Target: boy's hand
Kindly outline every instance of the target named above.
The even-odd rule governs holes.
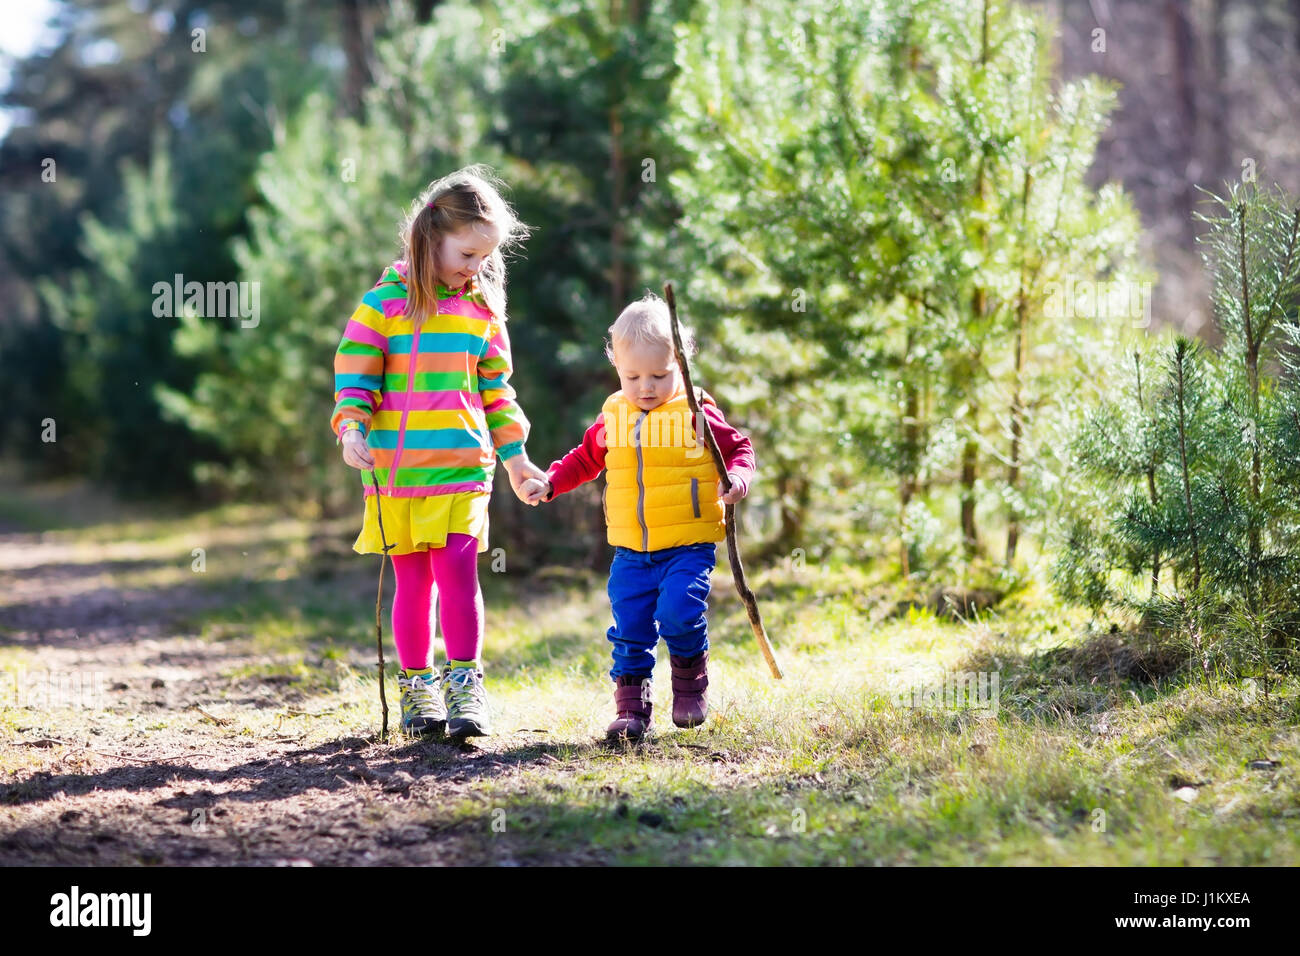
[[[352,467],[363,470],[373,469],[374,461],[368,449],[365,437],[357,430],[352,430],[345,433],[342,440],[342,454],[344,462]]]
[[[530,505],[535,506],[543,501],[550,492],[550,482],[544,479],[528,478],[522,484],[520,490],[521,500]]]
[[[718,481],[718,497],[725,504],[734,504],[746,496],[746,491],[734,475],[729,473],[728,478],[731,483],[731,491],[723,493],[723,484],[721,480]]]

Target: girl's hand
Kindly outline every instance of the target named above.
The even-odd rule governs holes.
[[[728,478],[731,482],[731,491],[724,493],[722,480],[718,480],[718,495],[720,500],[725,504],[734,504],[746,496],[746,491],[742,490],[742,486],[735,476],[729,473]]]
[[[363,470],[373,469],[374,461],[367,447],[366,439],[361,435],[360,431],[354,430],[345,432],[342,442],[342,453],[344,462],[352,467]]]
[[[550,481],[528,478],[520,485],[520,496],[523,501],[531,506],[535,506],[542,502],[550,491]]]

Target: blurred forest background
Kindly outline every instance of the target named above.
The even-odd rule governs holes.
[[[1300,142],[1290,105],[1300,101],[1299,0],[844,1],[500,0],[489,2],[79,0],[54,4],[48,44],[8,62],[7,133],[0,144],[0,371],[5,397],[0,453],[29,476],[83,475],[124,496],[275,500],[307,516],[360,515],[360,486],[330,436],[333,351],[349,314],[397,251],[397,220],[422,185],[470,161],[492,165],[533,236],[509,267],[514,383],[533,426],[529,456],[544,466],[574,443],[617,380],[602,353],[603,334],[623,304],[672,279],[701,344],[697,376],[756,445],[761,479],[740,512],[754,561],[877,561],[900,581],[1011,586],[1039,568],[1071,600],[1181,616],[1230,613],[1260,649],[1294,633],[1300,530],[1293,195],[1300,180]],[[494,496],[493,531],[522,565],[607,562],[596,483],[549,508],[525,509],[507,493]],[[155,315],[155,285],[177,277],[255,286],[261,315]]]

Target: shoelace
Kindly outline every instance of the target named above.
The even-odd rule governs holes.
[[[433,692],[433,676],[426,677],[415,675],[407,678],[398,677],[399,688],[409,691],[409,696],[415,710],[419,711],[428,708],[436,709],[436,699]]]
[[[481,709],[485,703],[485,689],[477,673],[467,668],[458,668],[451,671],[445,680],[452,703],[459,708],[465,708],[470,705],[475,705],[475,709]]]

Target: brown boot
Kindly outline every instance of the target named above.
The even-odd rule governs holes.
[[[651,678],[632,675],[625,675],[618,678],[615,688],[616,719],[608,726],[606,734],[608,739],[638,740],[650,730],[652,718],[653,703]]]
[[[708,680],[707,673],[708,649],[692,658],[670,657],[673,697],[673,721],[676,726],[686,728],[698,726],[705,721],[708,711],[707,694]]]

